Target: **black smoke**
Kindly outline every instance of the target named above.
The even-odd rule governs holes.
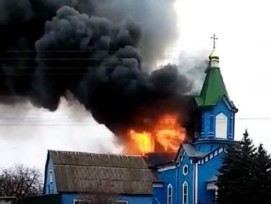
[[[141,11],[142,5],[136,2],[132,8],[132,1],[128,1],[121,6],[121,1],[91,0],[80,1],[72,0],[19,0],[1,0],[0,8],[0,101],[4,103],[15,103],[29,99],[35,106],[47,108],[52,111],[56,110],[60,102],[60,97],[65,97],[70,93],[90,111],[98,122],[103,123],[110,127],[125,123],[129,124],[137,111],[143,108],[150,107],[158,101],[167,101],[163,106],[170,106],[178,101],[191,91],[192,85],[190,81],[178,72],[176,65],[168,65],[150,73],[149,70],[154,70],[151,66],[155,60],[162,56],[162,49],[174,35],[172,30],[168,30],[168,34],[162,37],[165,32],[162,28],[150,31],[146,30],[152,19],[143,19],[147,9]],[[150,7],[154,5],[154,1],[140,0],[142,4]],[[161,22],[164,27],[163,21],[156,19],[153,23]],[[156,0],[157,4],[169,0]],[[157,15],[162,19],[164,14]],[[139,20],[134,16],[142,16]]]

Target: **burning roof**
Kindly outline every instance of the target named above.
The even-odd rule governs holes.
[[[154,168],[158,166],[169,164],[173,163],[175,160],[176,156],[176,152],[153,152],[145,155],[144,158],[145,159],[147,163],[150,168]]]

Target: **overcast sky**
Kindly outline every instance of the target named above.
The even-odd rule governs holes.
[[[177,61],[177,57],[181,52],[188,55],[203,54],[208,54],[212,47],[212,42],[210,38],[214,33],[218,36],[217,49],[220,59],[220,67],[231,99],[239,109],[236,120],[236,139],[240,139],[245,128],[248,128],[251,137],[257,144],[261,142],[271,153],[271,134],[269,128],[271,124],[271,114],[270,105],[271,93],[270,89],[271,81],[270,58],[271,38],[270,22],[271,17],[270,6],[270,0],[177,0],[176,6],[179,22],[180,38],[173,48],[167,51],[168,61]],[[103,126],[96,123],[84,110],[64,102],[57,112],[52,113],[39,109],[34,108],[27,103],[20,111],[14,107],[0,106],[0,118],[1,122],[0,131],[0,166],[4,167],[19,163],[37,167],[43,170],[45,163],[47,149],[70,150],[75,150],[94,152],[105,152],[109,151],[118,152],[119,150],[114,147],[114,139],[111,132]],[[13,124],[9,126],[3,124]]]

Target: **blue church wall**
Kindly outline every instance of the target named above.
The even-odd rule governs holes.
[[[61,199],[62,203],[61,201],[61,204],[73,204],[74,199],[75,200],[79,200],[80,199],[78,194],[70,193],[66,193],[68,194],[62,194]]]
[[[155,187],[154,189],[154,204],[158,204],[158,203],[155,199],[159,200],[159,204],[167,204],[167,188],[169,184],[171,184],[173,188],[173,195],[172,204],[184,203],[183,202],[183,187],[184,183],[186,183],[188,187],[188,204],[192,204],[193,198],[193,164],[191,164],[191,160],[185,153],[181,156],[182,158],[177,167],[173,169],[169,169],[171,167],[168,167],[168,169],[162,171],[157,172],[159,179],[163,181],[165,186],[161,187]],[[188,169],[188,170],[186,174],[184,174],[183,169],[186,165]]]
[[[198,199],[199,203],[214,203],[214,192],[210,190],[207,190],[207,185],[206,181],[207,181],[217,176],[218,170],[220,167],[222,163],[222,158],[224,154],[224,152],[221,152],[222,149],[220,149],[220,153],[217,150],[217,155],[213,154],[212,158],[210,160],[210,156],[207,156],[208,159],[207,162],[205,157],[198,165]],[[205,161],[204,162],[204,163],[201,162]]]
[[[202,116],[202,122],[201,139],[208,139],[215,138],[215,128],[216,130],[215,117],[220,113],[221,113],[225,114],[228,119],[227,131],[228,133],[228,139],[235,139],[233,138],[234,132],[234,112],[230,109],[228,104],[227,103],[226,99],[221,99],[217,105],[205,111],[203,111]]]
[[[224,146],[232,141],[214,140],[210,140],[208,141],[201,141],[193,143],[194,148],[198,151],[201,152],[205,153],[209,153],[220,147]]]
[[[45,194],[56,194],[57,192],[56,184],[55,179],[55,175],[53,165],[53,163],[50,157],[49,160],[47,162],[45,170],[45,175],[46,173],[45,180],[45,184],[44,186],[45,190]]]
[[[185,182],[187,183],[188,187],[188,202],[189,204],[193,202],[193,164],[191,164],[191,160],[184,152],[184,155],[183,160],[181,160],[178,166],[178,188],[179,190],[177,198],[177,203],[183,203],[183,186]],[[183,171],[185,166],[189,167],[188,168],[188,171],[186,175],[185,175]]]
[[[153,187],[153,204],[160,204],[165,203],[167,202],[166,197],[166,195],[165,197],[167,191],[166,190],[164,183],[163,185],[155,187]]]
[[[167,203],[167,190],[169,185],[172,185],[172,204],[178,203],[177,202],[177,194],[179,193],[177,190],[177,169],[175,166],[172,166],[173,169],[169,169],[161,171],[158,171],[157,174],[160,180],[161,180],[165,183],[164,184],[163,190],[159,190],[159,192],[156,187],[154,193],[155,193],[154,196],[161,199],[161,198],[163,199],[158,201],[161,203]],[[171,168],[170,166],[169,168]]]
[[[121,196],[120,200],[127,201],[128,201],[128,204],[152,204],[152,197],[151,195],[147,196],[143,196],[142,194],[142,196],[138,195],[133,196],[125,195],[126,196]]]

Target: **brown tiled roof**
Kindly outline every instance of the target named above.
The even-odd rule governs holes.
[[[100,154],[77,152],[49,151],[49,155],[52,159],[54,166],[57,189],[60,192],[94,193],[105,193],[128,194],[152,194],[152,182],[156,180],[155,176],[148,167],[144,159],[139,156],[130,156],[107,154]]]

